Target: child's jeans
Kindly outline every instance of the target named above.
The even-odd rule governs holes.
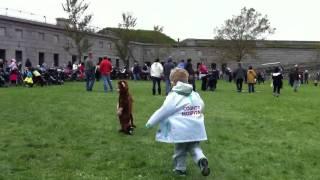
[[[196,164],[198,165],[199,160],[203,158],[206,158],[200,146],[200,142],[188,142],[186,143],[179,143],[175,144],[175,149],[173,157],[174,162],[174,166],[175,170],[187,171],[186,170],[186,163],[187,153],[189,152],[193,159]]]

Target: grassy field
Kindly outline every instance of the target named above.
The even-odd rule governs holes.
[[[265,179],[276,180],[313,180],[320,179],[320,116],[319,112],[320,102],[320,87],[303,85],[296,94],[290,87],[285,86],[279,98],[272,96],[270,84],[256,86],[256,94],[238,93],[234,90],[236,85],[220,81],[216,92],[199,92],[205,102],[205,119],[207,132],[209,140],[202,143],[203,149],[209,160],[210,166],[215,176],[202,177],[198,169],[192,162],[189,156],[187,177],[177,177],[172,172],[172,163],[173,145],[155,142],[155,136],[156,128],[149,130],[143,127],[150,116],[162,103],[166,96],[151,96],[151,82],[130,82],[130,90],[134,98],[134,115],[137,128],[133,137],[117,133],[119,126],[115,111],[118,93],[103,93],[102,81],[95,85],[94,92],[84,92],[84,83],[68,83],[62,86],[58,86],[27,88],[20,87],[0,89],[0,179],[7,180],[67,179],[120,180],[158,180],[182,179],[195,180],[207,179],[214,180],[261,180]]]

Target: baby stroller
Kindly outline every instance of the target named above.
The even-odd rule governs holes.
[[[35,69],[32,73],[33,73],[33,78],[34,84],[40,85],[42,88],[46,83],[46,82],[44,78],[40,73],[39,71]]]
[[[6,85],[5,74],[3,70],[4,69],[0,69],[0,87],[8,87]]]
[[[63,79],[62,81],[60,76],[61,74],[62,73],[57,73],[59,72],[55,69],[49,69],[47,74],[47,78],[46,78],[49,84],[60,85],[64,84],[63,83]]]
[[[24,82],[26,87],[33,87],[33,83],[32,72],[28,70],[26,74],[26,78],[22,81]]]

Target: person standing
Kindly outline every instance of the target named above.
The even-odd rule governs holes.
[[[170,76],[171,70],[175,68],[174,63],[173,65],[172,59],[173,58],[169,57],[167,62],[164,65],[164,75],[166,87],[166,95],[168,95],[168,94],[171,90],[171,83],[169,78]]]
[[[185,67],[185,68],[189,74],[189,81],[188,79],[189,85],[190,83],[193,87],[193,91],[196,91],[195,80],[195,72],[193,68],[192,63],[191,64],[192,59],[189,58],[187,61],[187,63]]]
[[[235,71],[234,73],[234,77],[236,82],[237,92],[242,92],[242,85],[246,75],[246,70],[242,68],[242,67],[241,63],[238,63],[238,67]]]
[[[2,59],[0,59],[0,69],[1,71],[4,67],[4,60]]]
[[[112,65],[108,58],[106,57],[101,61],[100,65],[100,69],[101,77],[103,81],[104,88],[104,92],[106,92],[107,94],[108,88],[108,84],[112,93],[113,89],[110,76],[112,69]]]
[[[309,78],[309,74],[308,70],[305,70],[304,75],[304,80],[305,84],[308,84],[309,80],[308,82]]]
[[[208,86],[210,90],[211,91],[215,91],[217,83],[217,81],[219,78],[219,70],[216,69],[216,63],[212,63],[211,66],[211,72],[210,70],[209,75],[208,80],[209,78]]]
[[[249,93],[253,93],[255,92],[254,87],[254,86],[256,82],[256,76],[257,76],[255,71],[253,70],[252,66],[249,66],[249,68],[247,72],[247,76],[248,90]]]
[[[186,66],[184,59],[183,59],[178,63],[177,67],[183,69],[185,69],[185,64]]]
[[[193,88],[188,82],[188,74],[186,70],[179,68],[175,68],[169,76],[173,86],[172,92],[168,95],[163,104],[149,119],[145,127],[150,128],[160,123],[160,127],[156,135],[156,140],[160,142],[173,143],[175,147],[173,157],[174,171],[177,175],[184,176],[187,174],[187,154],[189,153],[192,157],[195,163],[199,168],[203,176],[207,176],[210,174],[210,170],[208,160],[203,151],[200,145],[200,141],[206,141],[207,137],[204,120],[204,103],[199,94],[191,89]]]
[[[272,73],[273,85],[273,92],[274,96],[278,97],[280,94],[280,89],[281,89],[283,85],[282,78],[283,80],[283,76],[282,75],[279,67],[276,67],[274,71],[274,73]]]
[[[27,58],[26,62],[25,63],[25,67],[30,68],[32,67],[32,63],[31,63],[30,59]]]
[[[97,82],[99,82],[101,77],[100,68],[100,64],[102,60],[103,59],[99,59],[96,65],[95,72],[95,78]]]
[[[153,82],[152,92],[154,96],[156,93],[156,83],[158,86],[158,93],[160,96],[161,92],[161,88],[160,84],[161,80],[161,75],[163,72],[163,67],[159,61],[158,57],[156,60],[155,58],[155,61],[151,66],[150,72],[151,78]]]
[[[84,68],[86,80],[86,90],[88,91],[92,91],[95,79],[95,66],[93,62],[93,57],[91,52],[90,51],[89,56],[85,61]]]
[[[144,80],[149,80],[150,78],[150,70],[149,66],[145,63],[143,67],[142,68],[142,76]]]
[[[318,72],[316,72],[314,76],[314,85],[317,86],[318,86],[318,84],[320,80],[320,71]]]
[[[4,64],[4,60],[2,59],[0,59],[0,87],[6,87],[5,73]]]
[[[207,80],[208,70],[206,66],[202,61],[199,65],[198,70],[199,74],[199,78],[202,82],[201,86],[201,90],[206,91],[207,89]]]
[[[134,63],[133,72],[132,70],[133,76],[133,78],[136,82],[136,80],[140,80],[142,78],[140,76],[141,72],[141,68],[137,61],[135,61]]]
[[[18,83],[18,80],[19,72],[16,62],[16,60],[14,59],[12,59],[11,62],[8,67],[10,70],[9,81],[10,79],[11,85],[15,85],[15,87]]]
[[[293,86],[294,92],[297,92],[298,90],[299,85],[300,87],[300,77],[301,77],[299,72],[299,68],[298,65],[295,65],[295,66],[292,77],[293,77]]]

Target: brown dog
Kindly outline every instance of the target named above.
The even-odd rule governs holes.
[[[133,101],[132,97],[129,92],[128,84],[126,81],[122,80],[118,82],[118,86],[119,98],[117,109],[117,115],[118,115],[121,127],[122,128],[118,131],[121,132],[122,132],[126,134],[132,135],[133,131],[133,128],[136,126],[133,124],[132,107]]]

